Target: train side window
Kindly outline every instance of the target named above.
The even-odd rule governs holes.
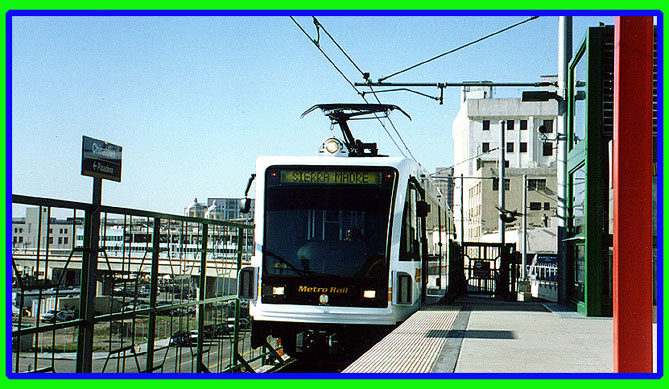
[[[417,194],[415,189],[410,187],[407,192],[403,213],[399,261],[410,261],[419,260],[419,246],[416,207]]]

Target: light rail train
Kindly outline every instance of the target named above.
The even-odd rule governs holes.
[[[269,335],[280,338],[285,352],[292,355],[314,352],[336,353],[406,319],[424,304],[439,301],[448,289],[448,242],[455,234],[451,211],[426,170],[413,160],[379,156],[375,144],[367,144],[353,138],[345,122],[354,116],[384,113],[399,107],[389,105],[331,104],[316,106],[341,127],[345,139],[328,138],[319,149],[317,157],[258,157],[256,167],[255,237],[256,247],[251,265],[241,270],[238,279],[239,298],[249,300],[252,319],[252,346],[263,345]]]

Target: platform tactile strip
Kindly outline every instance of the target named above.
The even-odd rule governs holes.
[[[418,311],[397,328],[345,369],[343,373],[429,373],[447,339],[447,333],[451,328],[459,311],[459,307],[440,307]]]

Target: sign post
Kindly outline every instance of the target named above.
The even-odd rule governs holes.
[[[82,157],[81,174],[93,177],[92,208],[86,212],[84,227],[84,250],[82,260],[82,271],[88,275],[82,279],[88,281],[81,285],[80,316],[84,321],[83,327],[78,340],[78,349],[76,365],[76,371],[80,373],[88,373],[92,372],[93,339],[95,324],[96,272],[98,265],[98,261],[102,180],[106,179],[121,182],[121,160],[122,148],[107,142],[83,136],[82,145]]]

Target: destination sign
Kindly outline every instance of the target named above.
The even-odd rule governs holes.
[[[283,184],[318,184],[335,185],[339,184],[358,185],[379,185],[382,183],[381,176],[381,172],[357,171],[315,170],[281,170],[280,182]]]
[[[122,149],[120,146],[114,145],[107,142],[83,136],[82,145],[82,157],[81,174],[86,176],[99,177],[97,178],[107,179],[119,182],[121,181],[121,171]]]

